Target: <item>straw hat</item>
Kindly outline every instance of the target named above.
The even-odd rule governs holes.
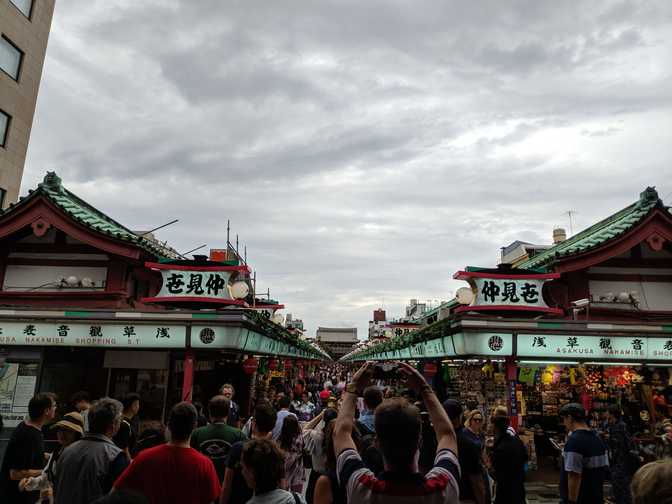
[[[76,412],[72,412],[65,414],[61,420],[53,424],[52,428],[57,429],[67,429],[83,435],[84,433],[83,427],[84,425],[83,419],[80,413]]]

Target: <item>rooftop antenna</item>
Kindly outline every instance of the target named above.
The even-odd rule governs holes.
[[[179,221],[179,219],[175,219],[175,220],[169,222],[154,228],[148,231],[139,234],[138,236],[144,236],[158,230],[173,224]]]
[[[196,251],[201,249],[207,246],[207,244],[204,244],[199,246],[184,253],[179,253],[181,256],[186,258],[187,254],[189,254]]]
[[[564,213],[568,215],[570,232],[570,236],[574,236],[573,227],[573,216],[575,216],[577,212],[573,210],[569,210]]]
[[[256,306],[256,286],[257,276],[256,269],[253,274],[252,283],[252,291],[253,307]]]
[[[244,249],[244,264],[247,265],[247,248],[245,244]]]
[[[239,238],[237,233],[236,236],[236,245],[235,249],[237,258],[238,260],[240,259],[239,250]]]
[[[230,243],[230,221],[231,220],[227,219],[227,249]]]

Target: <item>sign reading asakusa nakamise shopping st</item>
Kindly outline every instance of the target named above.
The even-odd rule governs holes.
[[[517,334],[517,355],[527,357],[595,358],[601,360],[649,359],[654,360],[672,360],[672,337],[656,337],[634,334],[630,336],[624,335],[613,336],[605,335],[579,335],[573,334],[563,335],[541,334]]]
[[[160,324],[162,325],[147,324],[91,322],[87,323],[77,322],[7,322],[0,320],[0,345],[57,346],[96,346],[110,348],[184,348],[186,341],[186,326]]]
[[[467,281],[470,285],[473,293],[473,299],[470,305],[460,307],[456,311],[507,310],[536,311],[541,312],[559,314],[563,313],[562,309],[549,307],[543,297],[543,287],[545,282],[561,277],[558,273],[542,274],[510,274],[498,273],[487,270],[475,270],[469,270],[456,272],[453,278]]]

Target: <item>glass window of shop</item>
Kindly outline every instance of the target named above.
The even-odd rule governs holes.
[[[142,431],[142,422],[160,422],[164,420],[166,399],[169,376],[169,352],[145,351],[106,351],[104,366],[108,373],[108,395],[115,398],[121,399],[129,393],[137,393],[140,397],[140,410],[138,416],[134,421],[137,430]]]

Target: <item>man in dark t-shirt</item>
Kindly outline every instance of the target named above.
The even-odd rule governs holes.
[[[132,425],[140,409],[140,396],[135,393],[130,393],[121,400],[123,407],[123,417],[118,431],[113,438],[114,443],[127,454],[130,460],[136,441],[136,434]]]
[[[449,399],[443,402],[443,406],[451,421],[454,427],[457,438],[458,448],[458,457],[461,470],[460,483],[460,500],[472,500],[478,504],[484,504],[487,500],[487,490],[484,467],[482,460],[480,447],[466,431],[463,425],[463,409],[461,404],[457,400]]]
[[[45,393],[39,393],[31,399],[28,406],[29,419],[21,422],[13,432],[6,449],[0,473],[0,494],[3,503],[14,504],[33,504],[39,497],[39,491],[33,492],[21,492],[18,487],[19,481],[24,478],[40,475],[45,463],[44,442],[41,430],[43,425],[54,418],[56,410],[56,402],[53,394]]]
[[[244,504],[251,498],[253,494],[252,490],[248,487],[242,474],[241,459],[245,440],[232,445],[226,462],[226,466],[219,504]],[[275,426],[277,415],[269,402],[259,404],[255,409],[251,429],[251,436],[253,439],[258,438],[267,438]]]
[[[603,487],[608,467],[608,458],[605,445],[597,435],[587,426],[585,411],[581,405],[576,403],[570,403],[560,408],[559,415],[570,434],[563,450],[563,462],[560,483],[560,495],[562,504],[600,504],[604,502]]]
[[[191,446],[209,458],[213,463],[217,472],[220,482],[224,479],[227,458],[231,448],[234,444],[247,439],[246,437],[240,430],[229,425],[227,419],[230,409],[230,401],[221,394],[212,398],[209,402],[208,409],[210,417],[210,423],[206,426],[198,428],[192,433],[190,442]]]

